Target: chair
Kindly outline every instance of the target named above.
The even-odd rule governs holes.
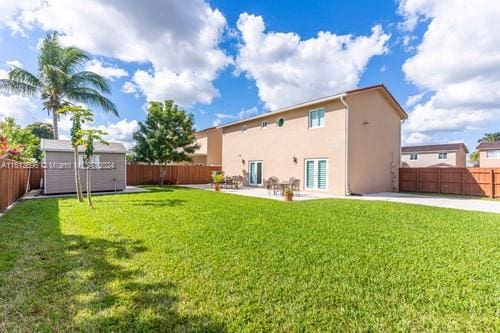
[[[296,192],[299,197],[300,195],[300,179],[296,179],[292,177],[290,180],[290,186],[294,192]]]
[[[268,178],[264,183],[265,188],[268,190],[269,194],[273,193],[273,195],[276,195],[276,187],[279,182],[278,178],[273,176],[273,177]]]

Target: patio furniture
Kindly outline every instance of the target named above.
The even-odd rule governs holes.
[[[268,190],[270,193],[271,191],[273,195],[277,195],[280,191],[280,187],[278,178],[273,176],[274,177],[271,177],[266,181],[265,186]]]
[[[232,179],[234,188],[237,189],[243,188],[244,180],[245,179],[241,176],[234,176]]]
[[[296,192],[300,197],[300,179],[297,179],[292,177],[289,181],[290,185],[290,186],[294,192]]]

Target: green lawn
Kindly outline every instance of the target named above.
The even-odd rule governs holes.
[[[500,216],[496,215],[391,203],[348,200],[322,200],[290,203],[182,188],[152,189],[149,193],[95,196],[96,209],[92,210],[72,199],[52,199],[22,202],[0,219],[0,332],[51,331],[165,331],[169,332],[200,331],[322,331],[500,331]]]

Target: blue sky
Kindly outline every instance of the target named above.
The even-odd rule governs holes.
[[[94,58],[88,67],[108,77],[113,85],[111,98],[118,106],[120,118],[103,114],[97,109],[95,125],[107,131],[110,139],[132,144],[131,136],[139,121],[144,119],[146,101],[171,98],[195,116],[196,126],[200,129],[303,101],[340,92],[348,89],[381,83],[385,84],[411,116],[404,125],[403,139],[406,144],[434,143],[464,141],[472,151],[481,133],[499,130],[500,87],[500,37],[493,32],[500,31],[500,6],[493,1],[437,0],[365,1],[209,1],[195,0],[175,1],[75,1],[51,0],[9,1],[0,3],[0,77],[4,76],[10,65],[18,65],[33,71],[36,67],[37,45],[47,30],[57,30],[63,34],[63,44],[78,46],[88,51]],[[36,98],[0,95],[0,119],[13,114],[22,124],[47,118]],[[63,120],[60,124],[64,135],[68,122]]]

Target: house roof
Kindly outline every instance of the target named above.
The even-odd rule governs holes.
[[[498,149],[500,149],[500,141],[493,141],[491,142],[481,142],[477,147],[478,150]]]
[[[70,140],[63,140],[41,139],[41,151],[51,151],[70,152],[74,151]],[[122,143],[110,142],[108,146],[100,143],[95,143],[95,153],[125,153],[128,151]],[[81,147],[80,150],[84,150]]]
[[[401,147],[401,152],[403,153],[434,152],[438,152],[457,151],[461,148],[463,148],[467,154],[469,152],[465,144],[463,143],[449,143],[447,144],[422,145],[418,146],[409,146]]]
[[[303,107],[309,106],[320,103],[332,101],[338,99],[352,95],[363,93],[373,90],[380,90],[387,98],[393,105],[398,111],[403,119],[407,119],[408,115],[397,101],[383,84],[374,85],[366,87],[347,91],[333,95],[328,96],[293,105],[275,110],[251,117],[227,123],[220,126],[217,128],[222,128],[242,123],[249,121],[266,117],[270,115],[279,114],[283,113]]]

